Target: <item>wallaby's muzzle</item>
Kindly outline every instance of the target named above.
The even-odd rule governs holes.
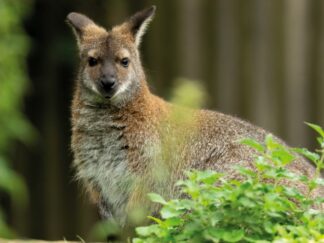
[[[99,92],[106,98],[110,98],[116,93],[117,89],[117,83],[116,79],[112,77],[113,78],[101,78],[99,81],[98,86]]]

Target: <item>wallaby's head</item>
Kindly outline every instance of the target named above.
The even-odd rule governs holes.
[[[89,102],[99,102],[115,104],[121,104],[130,101],[140,89],[144,82],[145,78],[141,63],[138,49],[143,35],[148,24],[154,15],[155,11],[155,6],[148,8],[136,13],[123,23],[114,27],[110,31],[99,26],[86,16],[78,13],[70,13],[67,17],[67,22],[71,25],[76,37],[79,49],[80,57],[79,85],[84,93],[84,97]]]

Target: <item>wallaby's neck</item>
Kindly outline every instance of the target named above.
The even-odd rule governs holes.
[[[152,94],[149,89],[147,83],[143,80],[138,90],[132,99],[124,104],[120,105],[113,105],[108,102],[96,102],[90,101],[84,98],[85,96],[84,92],[90,92],[85,90],[84,90],[78,84],[74,96],[73,105],[73,109],[86,108],[93,109],[94,113],[97,110],[104,110],[108,113],[113,116],[114,115],[132,118],[136,118],[137,117],[141,119],[146,120],[151,119],[149,118],[155,119],[154,115],[155,116],[159,116],[167,112],[168,108],[167,102]]]

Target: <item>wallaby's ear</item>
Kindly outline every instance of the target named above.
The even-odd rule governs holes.
[[[150,7],[136,13],[132,16],[129,19],[127,23],[128,28],[130,32],[133,36],[135,40],[136,45],[139,46],[142,36],[143,36],[148,25],[150,23],[154,16],[156,8],[154,5]]]
[[[72,27],[73,31],[74,32],[78,42],[79,46],[81,45],[83,40],[87,38],[92,36],[94,37],[99,33],[105,33],[106,31],[101,27],[100,27],[94,23],[91,19],[84,15],[79,13],[72,12],[67,15],[67,23]]]

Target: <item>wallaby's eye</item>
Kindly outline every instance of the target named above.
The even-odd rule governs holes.
[[[128,67],[129,63],[129,59],[128,58],[125,58],[121,59],[121,65],[124,67]]]
[[[89,66],[93,67],[94,66],[98,64],[98,60],[96,58],[90,57],[89,56],[88,61]]]

